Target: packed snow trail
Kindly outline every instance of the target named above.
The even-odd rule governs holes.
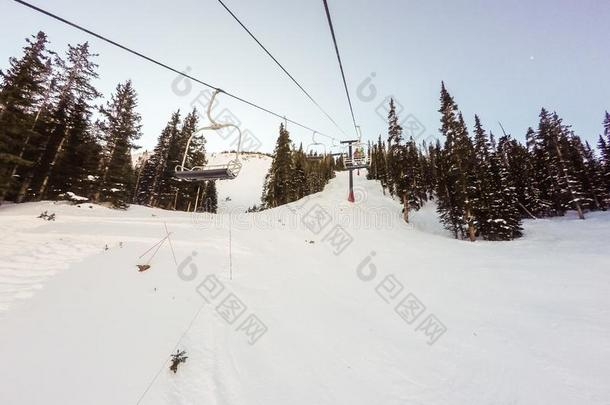
[[[283,207],[254,214],[194,215],[133,206],[127,212],[47,203],[0,207],[0,225],[12,234],[1,239],[3,272],[18,253],[31,258],[31,270],[46,271],[45,257],[22,249],[21,240],[61,247],[56,255],[66,254],[66,270],[32,281],[42,288],[26,300],[7,299],[8,307],[0,316],[0,404],[266,404],[530,404],[607,404],[610,397],[610,265],[610,214],[594,213],[584,222],[573,217],[525,222],[525,238],[511,242],[473,243],[451,240],[437,224],[432,206],[412,215],[413,226],[402,223],[399,204],[383,194],[378,183],[356,176],[356,204],[347,204],[347,174],[339,172],[324,191]],[[168,245],[161,248],[146,272],[137,272],[138,257],[163,237],[167,222],[179,265],[177,269]],[[425,308],[416,320],[395,308],[407,297],[416,297]],[[174,375],[169,369],[169,356],[178,348],[187,352],[188,359]],[[265,325],[266,332],[253,337],[243,323],[253,315]],[[431,314],[447,328],[442,335],[420,326]],[[34,217],[47,208],[57,213],[56,222],[44,222]],[[235,312],[227,311],[227,303],[237,304]]]

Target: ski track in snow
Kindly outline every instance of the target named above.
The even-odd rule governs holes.
[[[128,211],[114,211],[99,206],[35,203],[0,207],[0,356],[0,404],[135,404],[145,391],[141,405],[334,404],[526,404],[533,403],[606,405],[610,396],[610,254],[607,247],[610,236],[610,213],[590,213],[586,221],[577,221],[572,213],[564,218],[525,221],[525,238],[510,242],[466,242],[452,240],[438,223],[433,204],[411,215],[412,224],[400,223],[400,205],[382,194],[378,183],[355,177],[360,203],[345,204],[347,177],[340,172],[324,191],[283,207],[229,220],[227,215],[205,216],[132,206]],[[211,273],[226,287],[221,298],[232,292],[269,327],[267,333],[252,347],[237,329],[240,320],[229,326],[217,312],[218,301],[204,304],[195,287]],[[422,335],[395,314],[396,301],[384,302],[375,288],[390,274],[405,287],[398,299],[412,292],[426,305],[425,315],[434,313],[449,330],[431,347]],[[329,228],[341,223],[354,239],[343,254],[336,255],[322,233],[313,234],[300,221],[316,204],[333,214]],[[163,237],[165,222],[169,228],[179,264],[195,251],[197,273],[194,281],[180,280],[167,245],[161,249],[145,273],[137,273],[138,256]],[[257,203],[259,186],[238,187],[230,182],[219,184],[219,191],[232,198],[224,213]],[[367,282],[358,278],[357,269],[374,250],[375,280]],[[188,358],[175,374],[168,370],[170,353],[186,349]],[[244,180],[261,179],[266,171],[264,159],[255,160]],[[233,280],[229,280],[228,227],[232,226]],[[35,217],[43,210],[56,213],[56,221],[47,222]],[[375,229],[374,213],[391,213]],[[202,311],[186,329],[203,303]]]
[[[71,238],[56,238],[38,235],[32,232],[25,231],[12,222],[6,223],[3,217],[0,217],[0,233],[5,236],[0,239],[0,313],[7,311],[15,301],[31,298],[37,291],[42,289],[48,279],[59,272],[68,268],[71,264],[101,249],[100,247]],[[25,219],[22,222],[32,222]]]

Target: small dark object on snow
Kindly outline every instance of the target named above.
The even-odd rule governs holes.
[[[177,350],[176,354],[171,354],[172,363],[169,369],[175,373],[177,372],[178,365],[181,363],[185,363],[187,358],[189,357],[185,356],[186,352]]]
[[[136,266],[140,269],[137,271],[142,272],[143,272],[149,269],[151,266],[147,264],[143,265],[138,265]]]
[[[49,214],[48,215],[48,211],[45,211],[39,215],[38,218],[40,218],[44,219],[48,221],[54,221],[55,219],[55,213]]]

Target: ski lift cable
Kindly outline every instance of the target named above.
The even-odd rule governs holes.
[[[254,102],[250,101],[205,82],[155,59],[147,56],[126,46],[116,42],[106,37],[101,35],[48,11],[22,0],[13,0],[15,2],[70,26],[132,54],[163,68],[193,81],[222,93],[236,100],[288,122],[309,131],[315,131],[308,126],[287,118],[283,115],[277,113],[267,108],[260,106]],[[333,137],[325,134],[318,131],[319,134],[330,139],[336,139]]]
[[[343,130],[337,123],[310,94],[287,70],[255,36],[222,0],[217,0],[223,7],[231,16],[263,50],[275,63],[292,81],[323,114],[331,121],[338,130],[346,136],[347,135]]]
[[[350,95],[340,54],[336,38],[335,32],[330,13],[328,5],[327,0],[323,0],[324,5],[329,27],[335,50],[340,69],[341,74],[347,98],[353,124],[356,131],[356,135],[358,135],[358,131],[353,108]]]

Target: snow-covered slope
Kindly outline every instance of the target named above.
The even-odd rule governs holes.
[[[428,232],[434,225],[432,208],[413,217],[418,227],[401,223],[399,204],[382,195],[379,184],[356,177],[358,205],[345,204],[347,177],[341,172],[322,192],[287,206],[254,214],[199,216],[133,206],[126,212],[48,203],[0,206],[0,297],[5,309],[0,315],[0,403],[5,404],[363,404],[607,404],[610,397],[610,252],[610,214],[597,212],[581,222],[573,217],[525,222],[525,238],[508,243],[462,242]],[[170,229],[178,267],[167,244],[160,249],[146,272],[138,272],[135,264],[145,264],[149,257],[138,258],[164,236],[164,223]],[[188,358],[175,375],[169,369],[169,355],[177,349],[186,350]],[[43,210],[57,213],[55,222],[34,218]]]
[[[242,154],[240,158],[242,165],[242,170],[237,178],[229,181],[217,181],[218,203],[218,213],[242,213],[252,206],[261,204],[261,196],[265,178],[272,162],[272,158],[264,154],[253,153],[249,154]],[[224,152],[220,153],[211,154],[208,159],[210,164],[223,164],[234,158],[234,154]]]

